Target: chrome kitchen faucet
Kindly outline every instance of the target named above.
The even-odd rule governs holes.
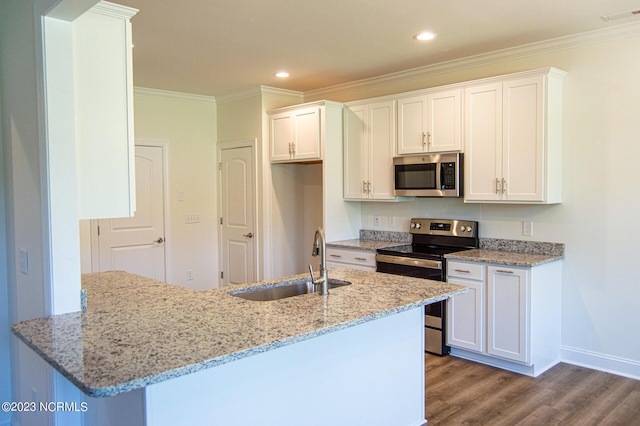
[[[328,281],[326,265],[326,243],[324,234],[322,228],[318,228],[315,233],[312,251],[312,256],[315,257],[320,256],[320,277],[316,278],[314,277],[312,265],[309,265],[309,270],[312,284],[321,286],[320,295],[328,295]]]

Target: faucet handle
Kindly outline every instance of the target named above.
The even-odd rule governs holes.
[[[311,263],[308,267],[310,273],[312,284],[315,280],[314,274],[313,271]]]

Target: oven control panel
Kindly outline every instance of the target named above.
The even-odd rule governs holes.
[[[477,236],[478,222],[458,220],[436,219],[432,219],[412,218],[410,225],[410,233],[415,234],[441,235],[448,236],[453,236],[470,237],[474,238]]]

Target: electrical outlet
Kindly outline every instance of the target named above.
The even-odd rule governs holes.
[[[380,225],[380,217],[379,215],[375,215],[374,218],[374,225],[375,227],[379,227]]]
[[[188,224],[196,223],[200,223],[200,218],[199,214],[189,214],[185,215],[185,223]]]
[[[193,280],[193,271],[194,270],[190,269],[186,271],[186,278],[188,281]]]
[[[533,234],[533,222],[531,221],[523,221],[522,224],[522,234],[525,236],[532,236]]]

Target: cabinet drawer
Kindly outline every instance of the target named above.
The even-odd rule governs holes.
[[[332,248],[327,248],[327,261],[344,263],[356,265],[367,265],[365,266],[375,267],[376,263],[375,256],[375,252],[371,251],[356,250]]]
[[[477,263],[473,263],[453,261],[449,261],[447,264],[447,276],[469,279],[474,280],[484,280],[484,272],[485,270],[484,265]]]

